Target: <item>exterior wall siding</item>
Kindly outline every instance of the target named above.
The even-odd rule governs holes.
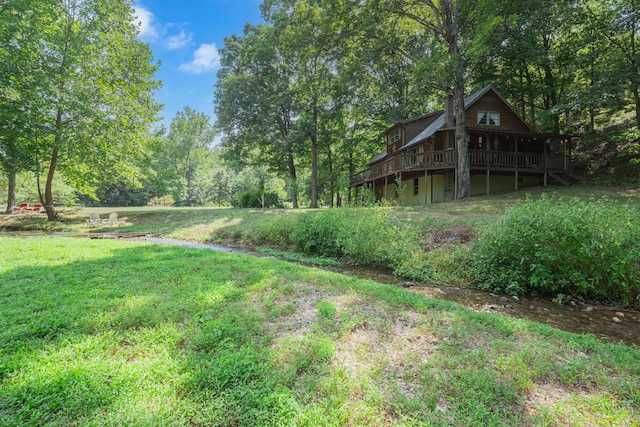
[[[489,92],[485,95],[466,110],[466,120],[469,128],[474,128],[495,129],[515,131],[521,131],[525,132],[530,130],[526,124],[506,105],[501,100],[501,99],[492,92]],[[477,125],[477,115],[478,111],[490,111],[500,113],[500,127],[490,126]]]
[[[445,201],[445,174],[432,174],[433,182],[433,199],[432,199],[434,203],[443,202]]]
[[[429,174],[426,180],[424,176],[417,177],[418,181],[418,194],[414,194],[414,178],[405,179],[402,183],[404,191],[400,194],[396,194],[396,186],[395,181],[390,180],[387,185],[379,184],[376,187],[376,196],[378,200],[385,200],[390,203],[406,206],[419,206],[428,204],[430,200],[433,204],[446,201],[446,186],[447,178],[445,174]],[[512,191],[515,189],[515,174],[497,174],[490,175],[490,194],[501,192]],[[486,195],[486,173],[476,173],[471,175],[471,195],[474,196]],[[536,176],[524,176],[520,175],[518,183],[518,188],[523,188],[534,187],[540,185],[540,178]]]
[[[490,177],[490,194],[498,192],[511,191],[515,190],[515,174],[503,175],[492,174]],[[486,173],[471,174],[471,196],[486,195]],[[535,176],[519,176],[518,188],[523,188],[537,186],[539,185],[539,178]]]

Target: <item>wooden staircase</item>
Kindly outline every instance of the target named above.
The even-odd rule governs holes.
[[[578,178],[571,174],[566,172],[558,172],[554,173],[548,172],[548,176],[558,183],[566,186],[579,185],[583,182]]]

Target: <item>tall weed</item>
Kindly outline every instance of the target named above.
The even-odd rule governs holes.
[[[640,239],[640,214],[638,210],[622,204],[607,201],[555,200],[547,196],[537,200],[528,200],[521,205],[511,209],[502,217],[484,228],[471,248],[471,273],[476,284],[484,289],[519,294],[532,291],[547,294],[560,293],[603,300],[617,300],[629,305],[640,305],[640,248],[637,243]]]
[[[308,213],[301,216],[296,228],[292,231],[291,236],[295,249],[306,254],[333,257],[350,261],[370,264],[395,265],[403,255],[410,250],[420,248],[420,243],[417,234],[399,220],[391,217],[383,209],[377,208],[358,209],[354,208],[344,208]]]

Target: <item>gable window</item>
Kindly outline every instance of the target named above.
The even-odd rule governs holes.
[[[393,144],[401,139],[401,131],[400,129],[396,129],[395,131],[390,134],[389,133],[388,139],[389,137],[389,145]]]
[[[496,112],[484,111],[478,111],[477,118],[477,124],[481,125],[496,126],[500,126],[500,114]]]
[[[417,178],[416,177],[413,181],[413,194],[415,195],[419,195],[419,179]]]

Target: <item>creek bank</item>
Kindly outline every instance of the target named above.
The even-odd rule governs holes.
[[[409,282],[383,269],[357,265],[344,265],[337,267],[316,267],[342,274],[375,281],[380,283],[404,287],[411,291],[431,297],[455,302],[476,311],[495,313],[530,320],[570,332],[591,334],[604,341],[640,346],[640,313],[632,311],[624,312],[617,308],[609,308],[586,305],[582,306],[576,303],[559,304],[547,299],[535,297],[500,295],[472,288],[453,286],[433,286],[418,282]],[[143,237],[136,240],[159,244],[164,244],[195,248],[202,248],[233,253],[272,257],[255,251],[248,247],[238,248],[224,245],[201,243],[162,238]]]

